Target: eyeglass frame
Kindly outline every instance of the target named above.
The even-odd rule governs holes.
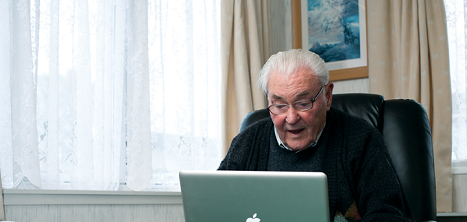
[[[324,86],[322,86],[320,90],[316,96],[312,99],[305,99],[297,101],[291,104],[273,104],[267,107],[268,111],[273,114],[276,115],[282,115],[287,113],[290,107],[292,107],[296,110],[302,112],[310,110],[314,107],[314,103],[317,99],[319,95],[320,95],[324,88]],[[295,104],[297,104],[305,101],[311,101],[311,107],[308,109],[300,110],[295,107]],[[287,106],[287,110],[285,110],[285,112],[278,114],[272,112],[270,108],[274,106],[274,107],[281,106]]]

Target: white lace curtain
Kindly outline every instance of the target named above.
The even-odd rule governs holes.
[[[452,90],[452,98],[453,128],[452,132],[453,136],[452,154],[453,166],[453,173],[467,173],[467,102],[466,91],[467,87],[466,70],[467,72],[466,60],[467,56],[466,51],[467,27],[467,1],[451,0],[444,0],[447,20],[448,34],[450,57],[451,86]]]
[[[15,1],[3,0],[0,5],[0,125],[0,163],[3,188],[81,189],[118,190],[121,184],[125,184],[132,190],[167,189],[178,189],[178,172],[183,169],[216,169],[220,161],[220,115],[219,2],[215,0],[177,1],[173,0],[21,0]]]

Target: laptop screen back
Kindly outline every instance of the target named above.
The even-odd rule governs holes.
[[[326,174],[314,172],[282,172],[260,171],[180,171],[181,191],[186,222],[216,222],[221,221],[225,222],[236,221],[258,222],[291,221],[297,222],[304,221],[329,221],[329,208]]]

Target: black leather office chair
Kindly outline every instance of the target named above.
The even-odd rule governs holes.
[[[418,221],[436,221],[436,194],[434,164],[431,131],[429,121],[424,108],[418,103],[412,100],[395,99],[391,100],[384,100],[383,96],[372,94],[337,94],[333,96],[332,106],[338,109],[353,115],[358,116],[366,120],[376,127],[382,134],[397,173],[401,182],[406,195],[414,217]],[[247,114],[241,123],[240,130],[241,131],[254,122],[263,118],[269,117],[269,113],[267,109],[262,109]]]

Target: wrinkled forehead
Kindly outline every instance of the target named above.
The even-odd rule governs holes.
[[[278,72],[271,72],[270,78],[267,86],[268,88],[268,97],[273,96],[271,95],[280,96],[287,95],[291,96],[298,93],[302,93],[306,91],[310,92],[314,92],[314,89],[320,88],[322,85],[320,82],[319,77],[315,75],[313,71],[309,69],[301,69],[296,72],[286,75],[282,73]]]
[[[275,70],[270,73],[269,80],[267,86],[269,92],[273,86],[274,87],[280,85],[288,85],[307,84],[311,87],[315,86],[322,86],[319,76],[315,75],[315,72],[309,68],[304,67],[300,68],[290,71],[292,72],[284,72],[280,70]]]

